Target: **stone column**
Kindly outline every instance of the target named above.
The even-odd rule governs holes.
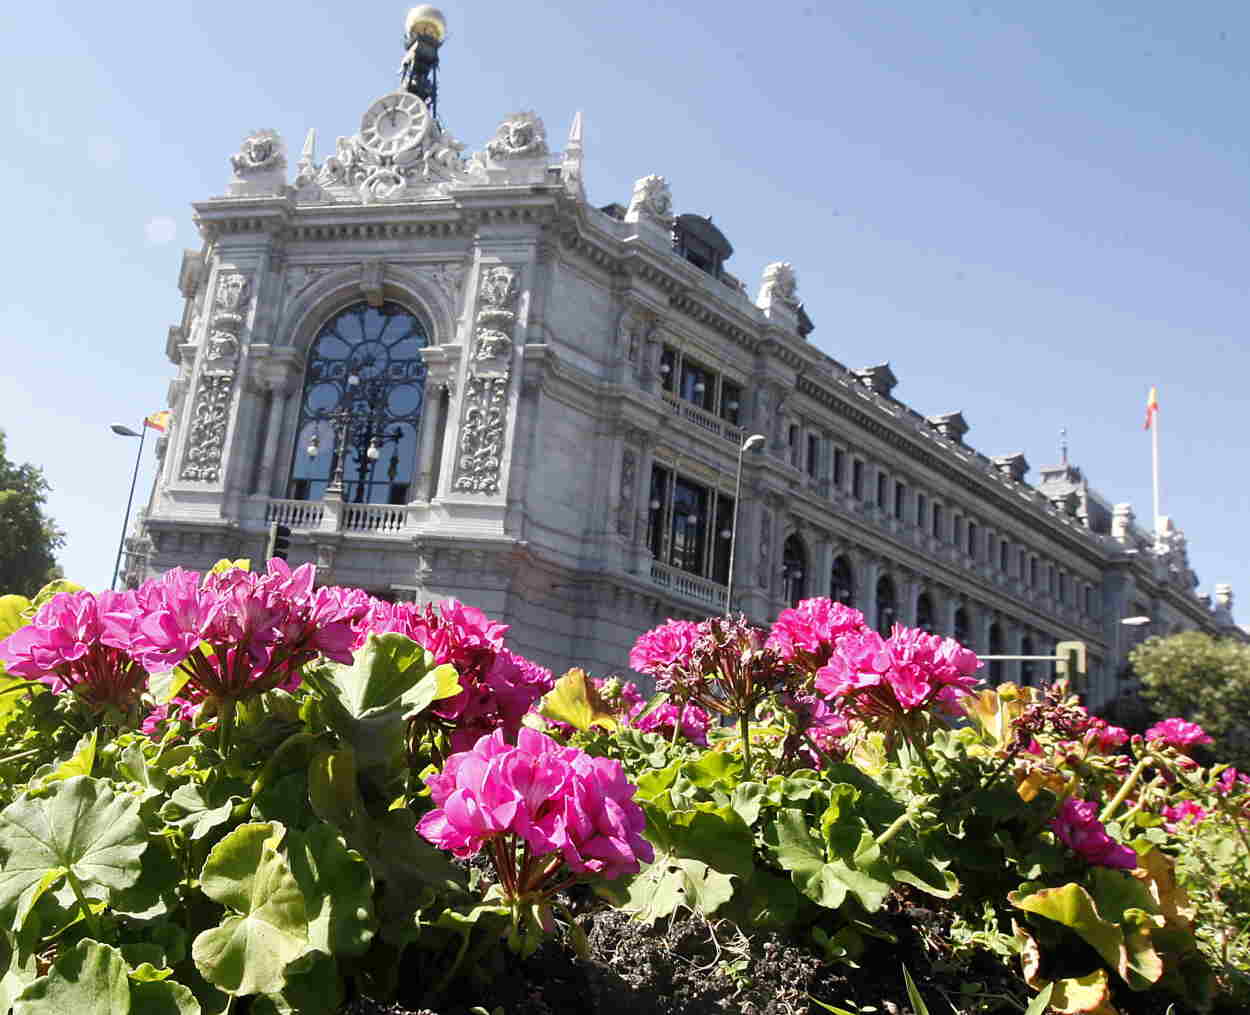
[[[938,600],[935,604],[935,610],[937,617],[937,633],[949,637],[953,637],[955,629],[955,615],[962,604],[960,596],[952,590],[943,589],[935,591]]]
[[[866,625],[875,631],[877,624],[877,586],[882,570],[882,562],[876,558],[865,556],[853,561],[856,586],[863,591],[857,593],[858,606],[864,616]]]
[[[806,587],[808,597],[826,597],[830,595],[831,576],[834,548],[830,533],[820,530],[812,530],[811,558],[809,562],[809,573]]]
[[[918,622],[917,609],[918,599],[924,587],[922,579],[917,575],[907,572],[899,581],[896,590],[899,596],[899,621],[909,627],[916,627]]]

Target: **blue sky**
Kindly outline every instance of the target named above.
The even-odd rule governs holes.
[[[633,179],[654,172],[669,178],[678,210],[712,215],[737,249],[728,267],[754,290],[763,265],[780,258],[794,263],[819,347],[851,367],[889,360],[900,381],[896,394],[925,414],[961,409],[971,425],[968,442],[989,455],[1023,450],[1035,468],[1058,459],[1058,429],[1067,427],[1072,458],[1111,502],[1131,501],[1144,525],[1150,516],[1150,445],[1141,423],[1149,385],[1160,386],[1163,508],[1187,534],[1202,593],[1224,580],[1250,598],[1247,280],[1250,261],[1249,6],[1224,1],[1185,6],[1154,0],[1027,2],[643,3],[606,6],[566,0],[530,5],[480,0],[444,8],[452,31],[443,51],[440,110],[446,126],[476,150],[508,111],[536,109],[558,148],[577,109],[584,110],[589,199],[627,203]],[[127,6],[56,2],[6,7],[0,14],[0,80],[9,99],[9,129],[0,164],[7,225],[0,275],[0,420],[13,458],[42,463],[53,486],[49,510],[69,536],[60,558],[68,575],[97,588],[110,578],[136,445],[108,431],[162,407],[173,368],[163,359],[164,333],[182,313],[175,282],[182,248],[199,246],[189,203],[223,193],[241,136],[257,127],[278,128],[295,158],[308,128],[317,127],[322,156],[396,80],[405,5],[219,1]],[[151,481],[150,441],[140,474],[140,503]]]

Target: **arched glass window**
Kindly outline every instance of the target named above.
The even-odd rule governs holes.
[[[400,504],[408,502],[422,416],[426,368],[420,352],[429,342],[419,319],[402,306],[391,301],[375,308],[362,301],[338,312],[324,324],[310,348],[298,422],[296,446],[287,496],[303,500],[321,499],[342,461],[342,497],[347,502]]]
[[[783,597],[792,607],[806,597],[807,563],[807,555],[802,540],[796,535],[791,534],[786,540],[783,549]]]
[[[989,632],[989,655],[1000,655],[1005,653],[1002,627],[997,621],[991,624]],[[1004,671],[1004,663],[1000,660],[991,660],[989,667],[990,681],[996,685],[1002,682]]]
[[[842,603],[849,607],[854,606],[855,592],[853,572],[849,563],[845,557],[839,556],[834,562],[832,567],[830,596],[833,601]]]
[[[931,599],[927,592],[922,592],[919,596],[917,602],[917,614],[916,627],[931,635],[934,630],[934,613]]]
[[[960,607],[955,613],[954,622],[954,632],[953,636],[962,646],[970,648],[971,628],[968,612],[964,607]]]
[[[1038,662],[1031,660],[1022,660],[1021,665],[1021,685],[1026,686],[1035,686],[1037,682]],[[1030,656],[1036,654],[1034,641],[1026,635],[1021,642],[1021,655]]]
[[[894,584],[889,576],[882,576],[877,583],[876,596],[877,618],[877,630],[884,637],[888,637],[897,617],[897,599]]]

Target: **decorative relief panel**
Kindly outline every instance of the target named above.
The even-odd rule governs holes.
[[[507,408],[513,346],[512,335],[516,319],[516,306],[520,291],[517,270],[506,266],[498,265],[483,270],[478,289],[478,309],[469,365],[470,376],[466,382],[454,490],[471,493],[497,494],[500,490],[504,440],[507,426]]]
[[[620,534],[628,539],[633,537],[635,492],[637,465],[637,454],[633,448],[627,446],[623,449],[619,489],[619,499],[617,509],[617,529]]]
[[[771,570],[772,514],[766,509],[761,509],[761,522],[759,556],[759,564],[757,578],[759,586],[766,589],[770,587]]]
[[[230,271],[219,276],[213,302],[198,387],[193,398],[186,450],[180,475],[182,479],[201,482],[219,481],[221,465],[237,367],[240,337],[251,297],[251,282],[247,275]]]

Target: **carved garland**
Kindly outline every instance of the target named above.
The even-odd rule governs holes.
[[[239,340],[250,299],[250,279],[240,272],[221,275],[218,281],[198,388],[193,402],[187,444],[180,476],[184,480],[199,482],[215,482],[219,480],[237,367]]]
[[[633,534],[635,490],[637,463],[637,455],[633,448],[627,446],[623,449],[617,513],[617,527],[619,534],[630,539]]]
[[[484,270],[479,283],[479,307],[469,367],[470,375],[466,383],[457,462],[453,489],[465,493],[499,494],[507,419],[507,407],[517,301],[519,296],[518,274],[514,268],[498,265]]]

